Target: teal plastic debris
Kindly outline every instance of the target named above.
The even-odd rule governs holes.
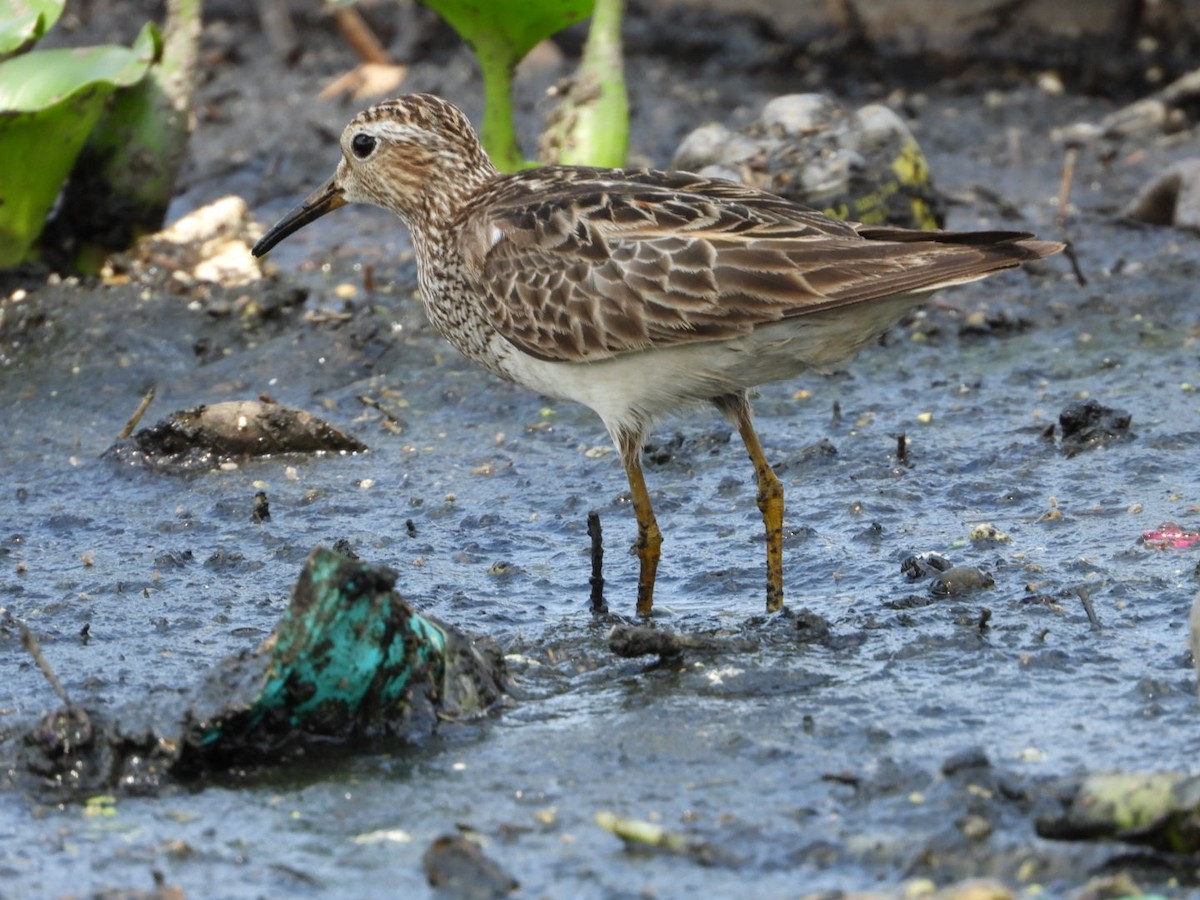
[[[444,624],[416,613],[394,589],[396,573],[321,547],[311,552],[293,591],[288,609],[270,637],[256,648],[224,659],[183,699],[148,708],[142,702],[111,712],[70,705],[54,710],[22,736],[21,768],[45,783],[82,791],[105,789],[152,790],[167,781],[194,777],[236,765],[285,762],[289,753],[317,739],[325,749],[365,736],[414,736],[437,727],[438,722],[479,717],[505,700],[502,656],[487,639],[472,639]]]
[[[290,607],[273,634],[256,653],[267,661],[261,684],[245,711],[217,721],[204,738],[207,745],[227,737],[232,727],[243,734],[265,727],[307,728],[324,733],[386,720],[391,713],[403,712],[409,681],[418,674],[433,685],[443,678],[447,636],[440,626],[414,612],[393,589],[396,575],[391,570],[371,566],[319,547],[312,552],[294,589]]]

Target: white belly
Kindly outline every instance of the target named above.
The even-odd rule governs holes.
[[[593,362],[548,362],[525,355],[495,334],[491,340],[502,371],[514,381],[550,397],[580,402],[597,412],[611,432],[616,425],[649,425],[654,419],[687,405],[745,390],[764,383],[791,378],[808,369],[824,371],[844,362],[882,333],[924,297],[904,296],[853,308],[802,317],[760,327],[750,335],[729,340],[682,344],[625,354]]]

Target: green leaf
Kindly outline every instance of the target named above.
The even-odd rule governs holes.
[[[47,235],[50,240],[68,234],[76,246],[75,267],[83,272],[94,271],[112,251],[126,249],[141,235],[161,229],[186,152],[188,137],[188,113],[196,70],[201,24],[201,0],[169,0],[160,59],[136,85],[117,90],[79,155]]]
[[[135,83],[143,77],[149,65],[156,59],[161,47],[161,37],[154,25],[146,25],[132,48],[110,45],[86,48],[45,50],[29,53],[0,63],[0,113],[37,112],[47,109],[95,83],[106,83],[112,86],[127,86]]]
[[[544,38],[589,16],[594,6],[594,0],[473,0],[422,0],[423,4],[439,12],[471,46],[485,45],[500,48],[516,62]]]
[[[22,52],[41,38],[58,21],[66,0],[0,0],[0,58]]]
[[[481,136],[484,146],[499,169],[511,171],[524,166],[524,158],[517,144],[512,118],[511,95],[511,76],[516,65],[540,40],[591,15],[595,0],[419,0],[439,13],[473,49],[482,70],[485,87],[485,114]]]
[[[115,88],[131,85],[142,79],[161,48],[161,38],[153,25],[146,25],[132,49],[116,46],[36,51],[0,63],[0,268],[10,267],[26,259],[79,152]]]

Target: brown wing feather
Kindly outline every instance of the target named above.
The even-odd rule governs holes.
[[[1058,250],[1061,245],[1030,240],[1030,235],[1015,232],[943,233],[854,226],[744,186],[682,173],[546,169],[511,176],[490,194],[486,210],[466,214],[467,258],[483,287],[487,312],[497,330],[522,351],[546,360],[593,360],[654,347],[735,337],[770,322],[905,293],[920,293],[978,278]]]

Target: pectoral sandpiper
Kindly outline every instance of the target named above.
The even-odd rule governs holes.
[[[843,222],[756,189],[681,172],[550,166],[501,175],[492,165],[464,113],[438,97],[417,94],[382,102],[355,116],[341,136],[342,158],[333,177],[272,227],[252,249],[256,257],[315,219],[349,202],[373,203],[398,215],[412,232],[424,308],[436,329],[466,356],[495,374],[549,396],[581,402],[600,415],[624,463],[637,522],[638,615],[650,615],[662,540],[639,460],[647,430],[658,417],[699,402],[711,402],[736,427],[754,464],[767,547],[767,610],[782,609],[783,486],[769,465],[752,424],[748,391],[757,385],[839,365],[877,337],[933,290],[973,281],[1061,250],[1062,245],[1019,232],[924,232]]]

